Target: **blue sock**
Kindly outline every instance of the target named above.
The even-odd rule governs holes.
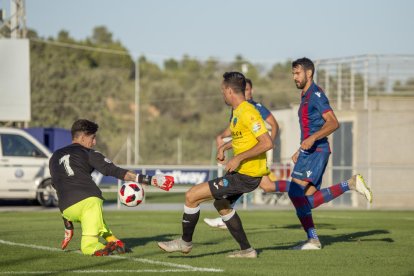
[[[315,228],[311,228],[307,229],[307,235],[308,239],[319,239]]]

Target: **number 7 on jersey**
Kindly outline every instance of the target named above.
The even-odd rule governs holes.
[[[63,163],[65,170],[68,176],[72,176],[74,175],[74,171],[72,169],[70,165],[70,159],[69,161],[70,155],[71,154],[67,154],[65,155],[59,159],[59,164],[61,165]]]

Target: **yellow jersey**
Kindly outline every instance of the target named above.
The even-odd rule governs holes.
[[[243,101],[237,108],[233,110],[233,115],[230,121],[230,127],[232,138],[232,147],[235,156],[252,148],[258,143],[257,137],[268,132],[265,126],[265,124],[260,114],[254,106],[246,101]],[[241,162],[239,167],[235,170],[239,173],[254,177],[260,177],[268,174],[269,172],[266,163],[266,153],[264,152],[256,156],[245,160]]]

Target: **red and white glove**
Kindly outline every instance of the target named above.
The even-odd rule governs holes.
[[[73,222],[67,220],[64,218],[63,217],[65,228],[65,233],[64,238],[61,243],[61,247],[63,251],[67,246],[71,240],[74,234]]]
[[[63,251],[67,246],[71,240],[73,236],[74,232],[75,231],[71,230],[65,229],[65,234],[64,238],[61,243],[61,247]]]
[[[163,190],[168,191],[174,186],[174,177],[172,176],[165,175],[161,174],[157,174],[151,177],[151,185],[154,186],[155,186]]]

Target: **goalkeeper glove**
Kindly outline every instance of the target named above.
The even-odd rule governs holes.
[[[161,174],[157,174],[153,176],[146,175],[142,175],[138,174],[135,181],[141,184],[151,185],[157,187],[166,191],[168,191],[173,187],[174,183],[174,177],[172,176],[165,175]]]
[[[156,174],[158,175],[154,175],[151,180],[151,185],[158,187],[163,190],[168,191],[173,187],[174,183],[174,177],[160,174]]]
[[[65,231],[64,239],[62,240],[61,245],[62,250],[64,250],[67,246],[71,240],[74,234],[73,222],[72,224],[72,222],[67,220],[68,219],[63,218],[64,221]]]

